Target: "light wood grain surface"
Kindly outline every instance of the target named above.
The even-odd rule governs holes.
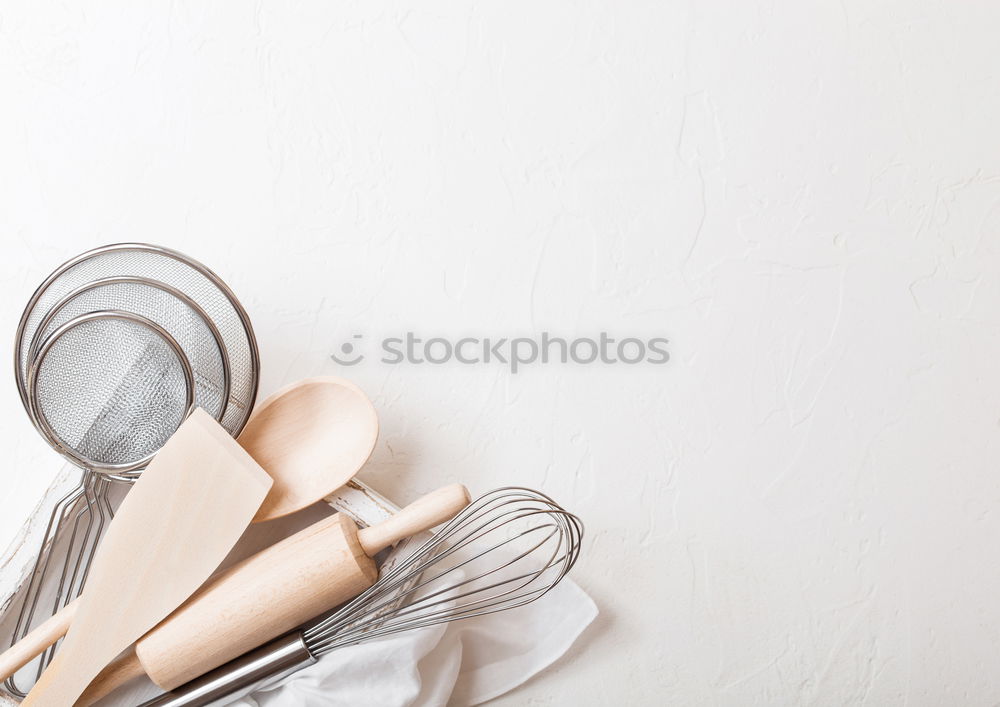
[[[96,674],[109,662],[184,601],[215,571],[246,529],[272,486],[272,479],[211,416],[197,408],[156,455],[122,503],[97,552],[87,580],[86,590],[56,657],[22,703],[26,705],[72,705]]]
[[[372,403],[361,389],[345,379],[329,376],[301,380],[277,391],[258,404],[246,426],[238,438],[239,442],[274,478],[274,486],[255,517],[255,522],[279,518],[317,502],[348,482],[366,462],[373,451],[378,435],[378,418]]]

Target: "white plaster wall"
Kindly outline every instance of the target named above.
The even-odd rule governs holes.
[[[602,618],[565,660],[498,703],[511,705],[688,704],[994,704],[1000,701],[1000,563],[995,562],[1000,532],[1000,90],[998,86],[1000,6],[994,2],[328,2],[0,3],[0,211],[3,359],[21,309],[34,286],[61,260],[96,244],[128,240],[158,242],[191,253],[220,272],[244,300],[257,327],[264,363],[263,392],[303,376],[337,372],[355,379],[374,398],[382,420],[382,438],[364,479],[400,501],[451,479],[481,490],[503,483],[539,485],[584,517],[590,534],[576,577],[601,605]],[[496,367],[337,365],[327,356],[355,332],[376,336],[410,329],[433,335],[618,332],[669,336],[672,361],[665,367],[531,367],[514,376]],[[8,459],[0,475],[0,542],[12,536],[60,464],[27,423],[11,381],[0,399],[0,441]]]

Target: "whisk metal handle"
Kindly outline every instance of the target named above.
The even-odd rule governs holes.
[[[139,707],[211,707],[227,704],[258,689],[267,683],[275,681],[315,663],[317,659],[309,651],[301,632],[295,632],[273,641],[209,672],[199,678],[157,698],[144,703]]]

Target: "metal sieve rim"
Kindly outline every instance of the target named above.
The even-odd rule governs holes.
[[[222,361],[223,374],[222,405],[216,418],[219,422],[223,419],[229,404],[231,373],[228,351],[225,345],[224,340],[215,323],[195,300],[176,288],[155,279],[135,276],[110,276],[85,283],[69,293],[56,302],[39,323],[29,346],[27,358],[29,365],[36,359],[41,342],[39,334],[43,333],[53,318],[78,295],[105,285],[124,284],[136,284],[154,287],[176,298],[193,310],[209,329],[219,350]]]
[[[248,314],[227,284],[213,271],[201,263],[178,251],[162,246],[136,242],[124,242],[101,246],[82,253],[63,263],[36,288],[24,310],[16,331],[14,354],[15,379],[23,406],[31,416],[28,383],[21,374],[21,365],[24,331],[38,301],[52,283],[66,271],[82,262],[112,251],[148,252],[171,258],[194,269],[205,277],[220,290],[233,307],[243,327],[249,348],[252,383],[243,420],[233,430],[232,434],[235,438],[243,429],[252,411],[259,387],[260,363],[258,346]]]
[[[136,471],[145,467],[155,457],[156,452],[134,462],[111,464],[90,459],[65,443],[52,428],[45,416],[38,408],[38,389],[36,382],[39,369],[54,344],[69,331],[89,321],[100,319],[119,319],[128,321],[150,329],[171,347],[182,367],[186,384],[185,411],[181,418],[182,423],[194,408],[194,376],[190,363],[177,341],[160,325],[143,316],[122,310],[100,310],[78,316],[61,325],[43,342],[36,357],[31,363],[28,374],[30,392],[28,413],[36,428],[56,451],[76,464],[96,473],[122,480],[130,480],[138,477]]]

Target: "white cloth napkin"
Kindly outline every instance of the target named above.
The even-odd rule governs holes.
[[[315,664],[232,704],[242,707],[326,707],[336,705],[356,707],[422,707],[479,704],[513,689],[561,657],[598,614],[597,606],[584,591],[567,578],[541,599],[520,608],[407,632],[330,652]]]

